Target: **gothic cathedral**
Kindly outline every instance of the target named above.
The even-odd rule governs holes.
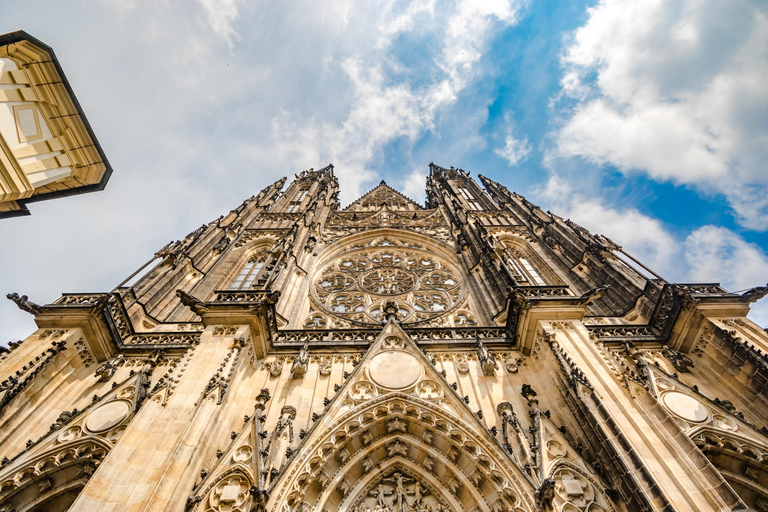
[[[499,512],[768,511],[768,335],[746,316],[752,303],[768,293],[764,286],[736,295],[713,283],[682,284],[665,281],[610,240],[540,208],[488,178],[430,164],[425,207],[383,183],[342,210],[333,166],[302,172],[284,189],[283,178],[225,215],[162,248],[144,268],[110,292],[65,295],[44,307],[14,293],[8,297],[34,316],[38,330],[0,355],[0,512],[156,512]]]

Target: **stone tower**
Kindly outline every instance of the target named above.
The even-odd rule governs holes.
[[[383,183],[342,210],[332,166],[300,173],[285,189],[283,178],[225,215],[162,248],[142,270],[110,292],[65,295],[44,307],[12,293],[9,297],[34,316],[39,329],[1,356],[0,404],[0,511],[399,512],[563,512],[768,510],[768,336],[746,317],[751,303],[767,294],[764,286],[737,296],[714,284],[668,283],[607,239],[542,209],[484,176],[475,182],[466,171],[431,164],[424,207]]]

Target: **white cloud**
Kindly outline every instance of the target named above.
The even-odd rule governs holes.
[[[725,194],[741,224],[749,228],[763,231],[768,225],[768,173],[764,172],[768,154],[768,53],[768,16],[757,4],[744,0],[723,3],[716,0],[682,0],[677,2],[657,0],[603,0],[589,11],[589,20],[574,33],[563,58],[565,71],[556,105],[562,109],[563,123],[556,133],[557,152],[561,157],[580,156],[598,164],[613,164],[624,172],[643,171],[653,179],[697,186],[702,192]]]
[[[697,229],[685,239],[685,258],[690,267],[689,278],[696,282],[721,282],[725,287],[731,290],[741,290],[757,286],[765,285],[768,280],[768,257],[759,246],[747,242],[741,236],[726,228],[708,225]]]
[[[240,36],[234,28],[234,23],[238,16],[238,5],[243,0],[197,0],[203,8],[207,21],[214,33],[218,35],[228,46],[231,50],[234,40]]]
[[[460,1],[455,5],[441,5],[441,10],[436,11],[434,1],[417,2],[400,11],[390,6],[377,14],[377,19],[351,48],[344,48],[348,56],[334,59],[349,81],[351,102],[345,115],[336,119],[309,117],[299,110],[283,111],[272,120],[273,150],[279,160],[292,167],[306,168],[318,162],[333,161],[345,185],[341,192],[342,203],[347,203],[361,195],[363,183],[370,181],[376,176],[373,168],[386,144],[399,138],[413,142],[434,127],[434,121],[439,112],[457,101],[459,95],[475,77],[478,72],[475,65],[481,57],[485,40],[496,23],[511,24],[515,22],[518,6],[513,0],[480,2]],[[392,46],[398,37],[416,32],[435,41],[438,51],[431,58],[439,70],[425,82],[403,78],[409,70],[408,65],[391,56]],[[448,27],[425,34],[425,18],[431,27]],[[351,12],[353,18],[362,14]]]
[[[415,169],[409,174],[405,178],[402,182],[400,189],[404,195],[423,205],[426,198],[426,193],[425,186],[427,175],[425,172],[419,169]]]
[[[531,152],[531,146],[528,140],[527,136],[522,140],[515,139],[512,135],[508,135],[505,139],[505,147],[496,149],[495,153],[508,161],[510,167],[517,165],[527,159]]]

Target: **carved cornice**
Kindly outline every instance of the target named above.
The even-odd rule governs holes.
[[[726,301],[741,300],[741,296],[729,292],[717,284],[708,283],[698,284],[672,284],[666,283],[663,288],[650,319],[647,324],[626,325],[586,325],[590,333],[606,342],[615,341],[651,342],[666,343],[669,338],[682,311],[695,306],[702,301]]]
[[[42,307],[43,311],[38,317],[38,325],[44,327],[68,324],[72,321],[82,323],[90,342],[107,339],[114,346],[110,353],[136,349],[143,351],[158,349],[182,349],[199,343],[200,334],[187,332],[163,332],[139,333],[134,330],[121,296],[116,293],[86,293],[82,294],[64,294],[53,303]],[[106,355],[100,356],[97,347],[92,349],[100,362],[109,359]]]

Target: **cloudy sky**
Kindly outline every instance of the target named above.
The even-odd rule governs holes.
[[[166,243],[223,214],[277,178],[333,162],[342,185],[342,202],[348,204],[383,179],[420,202],[429,161],[485,174],[542,206],[611,238],[673,282],[720,282],[734,292],[768,282],[768,8],[764,2],[703,0],[395,1],[116,0],[28,1],[3,4],[0,32],[24,29],[53,47],[115,171],[105,192],[30,205],[33,216],[0,221],[0,292],[21,291],[40,304],[54,301],[61,292],[109,291]],[[0,342],[23,338],[35,328],[30,317],[5,300],[0,305]],[[752,318],[768,326],[767,298],[756,305]]]

